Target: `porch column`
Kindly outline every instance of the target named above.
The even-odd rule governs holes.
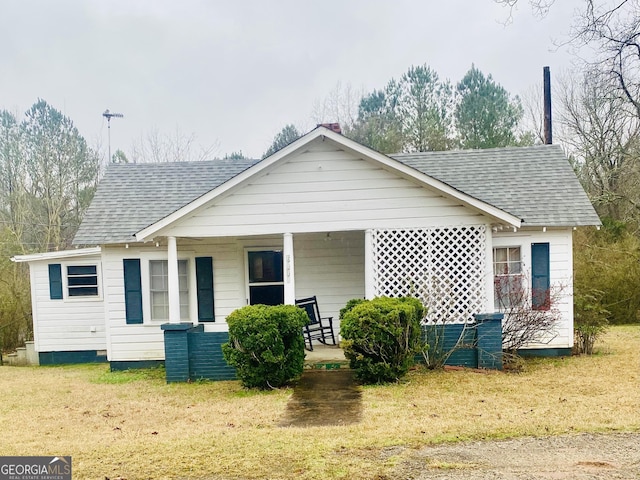
[[[293,235],[290,233],[283,233],[283,260],[284,282],[284,303],[288,305],[295,305],[295,283],[294,262],[294,258]]]
[[[373,231],[370,229],[365,230],[364,247],[364,270],[365,298],[369,300],[373,299],[375,296],[375,291],[374,287],[375,281],[374,263],[373,240]]]
[[[169,314],[169,324],[180,324],[180,308],[179,285],[178,263],[177,246],[176,237],[168,236],[168,252],[167,256],[168,262],[168,292]]]
[[[495,312],[494,297],[494,290],[495,286],[494,282],[493,265],[493,233],[491,225],[487,225],[485,239],[486,237],[486,264],[485,268],[486,274],[486,281],[485,285],[486,295],[486,301],[485,312]]]

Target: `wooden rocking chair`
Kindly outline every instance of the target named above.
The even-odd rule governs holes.
[[[336,345],[332,321],[333,317],[321,317],[318,306],[316,296],[299,299],[295,301],[295,305],[305,310],[309,318],[309,322],[303,327],[303,334],[305,341],[305,348],[313,352],[312,340],[317,340],[323,344],[327,345],[327,341],[330,339],[333,345]]]

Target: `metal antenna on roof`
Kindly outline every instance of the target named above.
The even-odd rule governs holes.
[[[103,113],[102,115],[106,118],[107,118],[108,126],[108,154],[109,152],[108,162],[111,163],[112,159],[111,155],[110,128],[110,121],[112,117],[121,118],[123,118],[124,115],[120,113],[111,113],[107,108]]]

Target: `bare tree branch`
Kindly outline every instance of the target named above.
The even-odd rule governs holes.
[[[559,122],[564,128],[562,138],[574,161],[574,166],[583,185],[597,209],[602,216],[629,222],[639,222],[640,218],[636,207],[640,202],[640,196],[637,190],[637,183],[640,179],[640,166],[638,162],[640,151],[640,119],[636,113],[635,107],[617,93],[617,87],[612,80],[603,75],[589,74],[581,78],[575,76],[561,80],[557,96],[561,105]]]
[[[156,127],[141,136],[137,141],[133,142],[130,153],[130,158],[133,163],[157,163],[178,162],[210,160],[214,157],[214,153],[218,150],[219,144],[203,145],[198,143],[195,133],[186,134],[176,127],[175,132],[169,134],[161,133]]]

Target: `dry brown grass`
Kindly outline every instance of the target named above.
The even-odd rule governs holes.
[[[381,478],[402,459],[404,447],[416,448],[426,444],[467,439],[498,438],[526,435],[550,435],[569,432],[640,431],[640,326],[612,328],[604,339],[597,356],[526,361],[525,371],[521,374],[413,371],[402,384],[364,388],[362,423],[344,427],[277,428],[292,391],[248,392],[236,382],[215,382],[165,385],[161,371],[109,373],[106,365],[54,367],[0,367],[0,427],[3,433],[0,455],[73,455],[74,478],[194,478]]]

